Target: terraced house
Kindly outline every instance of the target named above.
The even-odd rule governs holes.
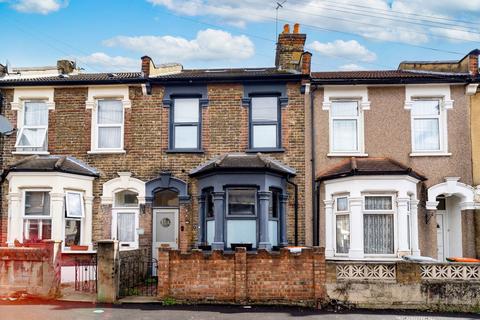
[[[279,36],[274,68],[187,70],[178,64],[157,65],[146,55],[141,61],[141,72],[89,74],[81,72],[71,61],[59,61],[55,67],[9,69],[0,74],[1,113],[13,123],[16,131],[2,140],[3,164],[1,230],[1,240],[9,245],[35,243],[49,238],[63,241],[63,256],[85,254],[94,251],[93,243],[100,239],[118,239],[122,250],[145,247],[155,258],[159,246],[168,246],[186,251],[196,247],[228,250],[239,245],[255,248],[273,249],[289,244],[305,244],[305,169],[309,159],[305,158],[304,82],[310,73],[310,53],[304,52],[305,34],[299,34],[297,25],[291,33],[288,29]]]
[[[383,71],[333,72],[317,72],[312,74],[312,108],[315,130],[312,148],[315,155],[318,207],[315,216],[319,230],[314,233],[317,241],[326,248],[326,258],[336,260],[361,259],[365,260],[392,259],[406,255],[421,255],[444,261],[448,257],[478,257],[480,250],[477,206],[472,171],[471,124],[473,132],[478,132],[478,121],[470,122],[470,115],[478,113],[469,98],[478,74],[478,51],[474,51],[458,62],[402,62],[397,70]]]

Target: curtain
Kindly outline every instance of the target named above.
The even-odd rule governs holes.
[[[357,151],[358,147],[357,136],[357,120],[353,119],[345,120],[334,119],[333,122],[333,151]]]
[[[99,127],[98,132],[98,147],[101,148],[120,148],[121,146],[121,127]]]
[[[256,229],[257,221],[255,220],[227,220],[227,247],[231,247],[231,243],[251,243],[252,247],[256,247],[257,239],[257,227]]]
[[[98,100],[98,124],[123,124],[123,106],[121,101],[115,100]]]
[[[366,196],[365,199],[365,210],[392,210],[392,197],[390,196]]]
[[[336,253],[348,253],[350,245],[350,220],[349,215],[336,215]]]
[[[252,100],[252,121],[271,121],[278,122],[278,97],[253,97]]]
[[[356,101],[336,101],[332,102],[331,110],[332,114],[330,114],[334,117],[339,116],[349,116],[354,117],[358,116],[358,102]]]
[[[194,149],[198,147],[198,125],[189,125],[187,126],[175,126],[175,148],[190,148]]]
[[[393,214],[364,214],[364,248],[365,254],[394,254],[394,231]]]
[[[422,118],[420,119],[414,119],[414,136],[415,150],[440,150],[439,132],[439,120],[435,118],[431,119],[426,119]]]
[[[440,111],[440,101],[438,100],[417,100],[413,102],[412,109],[412,115],[416,116],[423,115],[423,116],[428,115],[439,115]]]
[[[42,102],[25,102],[24,119],[24,126],[48,126],[48,108],[46,104]]]
[[[273,148],[277,147],[277,125],[253,125],[253,148]]]
[[[174,123],[195,123],[199,122],[199,99],[174,99]]]
[[[118,241],[123,242],[134,242],[135,240],[135,214],[133,213],[117,213],[117,223]]]

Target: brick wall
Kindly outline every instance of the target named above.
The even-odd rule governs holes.
[[[153,85],[151,95],[144,95],[140,86],[129,86],[129,96],[132,103],[125,113],[125,154],[87,154],[91,144],[91,110],[86,108],[85,103],[89,88],[81,87],[56,88],[54,93],[55,109],[49,112],[49,127],[48,138],[50,155],[71,155],[98,169],[101,177],[94,180],[93,225],[93,241],[111,237],[111,207],[101,205],[102,185],[107,181],[117,177],[118,171],[131,171],[134,177],[146,181],[156,178],[163,171],[170,171],[174,177],[184,180],[188,183],[191,202],[181,208],[180,216],[180,245],[183,250],[192,248],[196,238],[198,209],[196,180],[188,178],[188,172],[212,157],[229,152],[244,152],[248,147],[248,108],[242,106],[243,88],[242,84],[208,84],[209,105],[202,110],[202,134],[203,154],[167,153],[168,143],[169,108],[163,107],[164,87],[157,85]],[[289,100],[288,106],[282,109],[282,141],[285,153],[269,154],[297,170],[297,175],[294,180],[299,186],[299,244],[305,244],[304,192],[305,188],[304,115],[304,98],[300,91],[300,83],[287,83],[287,92]],[[145,234],[140,236],[140,243],[145,246],[151,246],[151,228],[152,216],[151,207],[145,206],[145,215],[140,215],[140,227],[145,229]],[[3,149],[4,159],[3,168],[23,157],[13,154],[16,134],[4,139]],[[6,231],[8,183],[5,179],[2,183],[1,241],[6,241]],[[11,110],[10,103],[13,99],[13,90],[2,90],[4,97],[4,115],[16,125],[17,112]],[[294,210],[293,188],[289,187],[290,195],[288,213],[288,241],[293,244],[294,232],[293,228]]]
[[[59,293],[60,279],[60,254],[58,254],[60,243],[55,243],[52,241],[47,241],[43,247],[33,248],[12,248],[0,247],[0,296],[7,295],[14,295],[19,292],[41,297],[54,297]],[[56,257],[53,253],[57,253]]]
[[[185,254],[178,251],[160,249],[158,260],[158,295],[160,299],[171,298],[178,300],[192,302],[281,303],[296,305],[318,305],[324,301],[325,261],[323,248],[304,249],[301,253],[294,254],[283,248],[279,253],[260,250],[256,253],[247,253],[244,248],[237,248],[235,253],[225,253],[221,251],[215,251],[211,253],[204,253],[200,251]]]

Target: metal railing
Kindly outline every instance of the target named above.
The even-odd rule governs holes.
[[[97,293],[97,259],[96,255],[89,260],[83,260],[75,259],[75,291],[79,291],[93,293]]]
[[[134,257],[129,257],[125,259],[121,259],[120,264],[119,287],[119,297],[134,296],[157,296],[157,286],[158,282],[157,273],[158,264],[156,259],[150,259]]]

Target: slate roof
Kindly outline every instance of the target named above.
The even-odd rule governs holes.
[[[282,174],[291,175],[296,175],[296,170],[288,166],[277,160],[260,153],[254,154],[234,153],[232,154],[225,154],[212,158],[199,166],[191,170],[189,174],[192,177],[216,171],[248,170],[259,171],[269,171]]]
[[[4,175],[8,174],[10,172],[59,172],[75,174],[89,176],[98,177],[99,173],[96,169],[73,157],[69,156],[64,156],[50,155],[46,156],[34,155],[22,159],[11,165],[5,170]]]
[[[456,73],[436,72],[404,70],[374,70],[370,71],[342,71],[320,72],[312,72],[312,82],[323,84],[376,84],[429,83],[462,83],[467,81],[470,77],[470,75],[466,73]]]
[[[27,77],[29,76],[21,77],[0,77],[0,87],[12,86],[39,85],[66,85],[97,84],[109,84],[132,83],[142,83],[147,80],[142,76],[140,72],[122,72],[120,73],[86,73],[74,74],[66,76],[59,75],[57,76],[45,76]]]
[[[386,157],[376,158],[360,158],[352,157],[341,162],[317,175],[317,181],[323,181],[352,176],[379,175],[408,175],[422,181],[427,180],[427,178],[421,174],[416,172],[410,168],[396,161]]]

